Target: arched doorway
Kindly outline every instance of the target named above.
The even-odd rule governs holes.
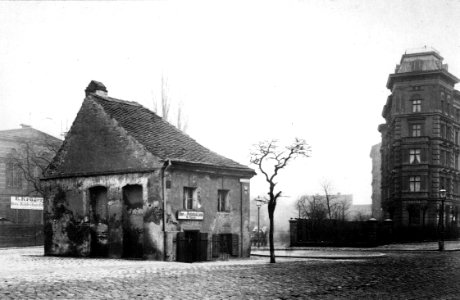
[[[142,185],[126,185],[123,189],[123,207],[122,211],[123,227],[123,252],[122,257],[127,258],[143,258],[143,208]]]
[[[108,219],[107,196],[107,188],[102,186],[97,186],[89,189],[90,207],[91,237],[91,241],[90,256],[99,257],[108,257]]]

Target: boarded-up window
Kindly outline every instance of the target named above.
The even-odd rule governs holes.
[[[13,162],[9,162],[6,166],[6,184],[7,188],[22,188],[22,171],[17,164]]]

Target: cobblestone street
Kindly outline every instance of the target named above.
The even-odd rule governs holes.
[[[147,261],[42,257],[42,248],[25,248],[21,249],[0,249],[0,299],[74,299],[120,299],[142,298],[157,299],[344,299],[368,298],[385,299],[460,299],[460,251],[441,253],[435,252],[387,253],[386,257],[363,260],[278,259],[278,264],[269,264],[266,257],[248,259],[188,264]]]

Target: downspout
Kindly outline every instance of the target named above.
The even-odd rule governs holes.
[[[172,165],[171,160],[167,160],[161,169],[161,179],[162,189],[163,209],[163,231],[164,245],[163,249],[164,253],[164,259],[166,262],[167,258],[167,244],[166,223],[167,219],[166,208],[167,208],[166,204],[166,200],[165,193],[166,195],[165,188],[166,190],[165,183],[165,173],[168,168]]]
[[[241,189],[240,198],[240,236],[241,240],[240,247],[240,257],[244,256],[243,255],[243,248],[244,250],[243,243],[244,240],[243,235],[243,206],[244,188],[244,183],[240,181],[240,191]]]

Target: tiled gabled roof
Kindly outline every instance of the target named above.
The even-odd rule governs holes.
[[[101,105],[105,112],[112,118],[134,138],[146,148],[149,152],[163,160],[169,160],[177,162],[193,163],[218,167],[237,169],[246,172],[250,172],[254,173],[254,170],[209,150],[181,131],[151,111],[136,102],[132,102],[116,99],[109,97],[92,94],[88,97],[100,105]]]

